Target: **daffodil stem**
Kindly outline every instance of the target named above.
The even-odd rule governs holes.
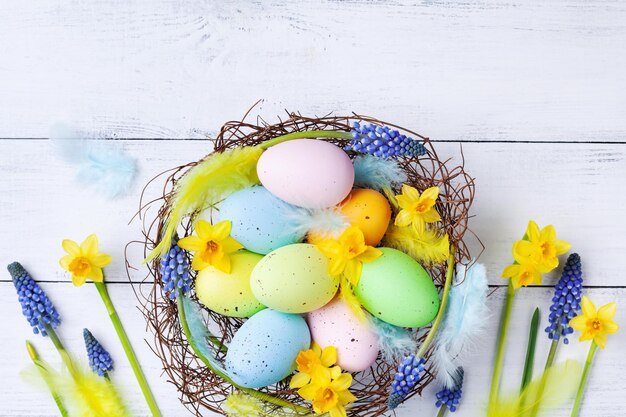
[[[496,357],[492,375],[491,386],[488,405],[489,410],[493,410],[497,400],[504,358],[504,353],[511,313],[516,292],[511,282],[509,281],[507,292],[506,300],[504,305],[500,322],[496,350]]]
[[[261,149],[267,149],[270,147],[286,141],[297,139],[312,138],[335,138],[348,139],[352,138],[352,133],[343,131],[319,130],[313,130],[309,131],[295,132],[279,136],[265,142],[260,145]]]
[[[151,391],[147,381],[140,366],[134,351],[120,320],[106,288],[105,282],[96,282],[95,285],[104,304],[114,327],[137,380],[153,417],[160,417],[161,415],[155,399]]]
[[[551,343],[543,374],[537,389],[537,398],[542,398],[545,387],[547,380],[547,371],[553,364],[556,356],[556,352],[559,344],[559,340],[553,339]],[[528,417],[536,417],[539,413],[541,402],[537,401],[534,405]],[[560,325],[556,330],[556,334],[559,334],[560,330]]]
[[[27,350],[31,359],[37,368],[42,378],[46,384],[57,406],[62,417],[68,417],[69,415],[67,411],[62,402],[62,401],[55,388],[49,379],[45,374],[45,372],[41,364],[39,356],[36,350],[32,344],[27,341],[26,344]]]
[[[301,414],[309,414],[310,410],[306,408],[253,389],[244,387],[237,384],[227,375],[214,367],[208,358],[202,353],[191,335],[184,308],[182,291],[179,288],[176,300],[180,324],[187,340],[192,349],[201,361],[214,373],[236,388],[257,399],[268,402],[277,406],[291,409]]]
[[[595,352],[597,348],[597,344],[592,341],[586,360],[575,400],[573,409],[572,410],[571,417],[578,417],[580,410],[583,395],[585,390],[586,384],[588,377],[589,369],[594,357]]]
[[[449,292],[454,272],[455,259],[456,251],[454,246],[451,246],[447,266],[446,277],[439,309],[438,313],[427,336],[416,354],[416,357],[422,358],[430,346],[435,336],[439,326],[443,318],[447,304]]]

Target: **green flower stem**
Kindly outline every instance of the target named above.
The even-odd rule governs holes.
[[[491,386],[489,398],[488,409],[493,411],[498,397],[500,381],[504,358],[504,351],[508,330],[512,308],[516,292],[510,280],[509,283],[505,305],[504,305],[500,322],[498,337],[496,348],[496,356],[495,363],[492,375]]]
[[[549,368],[553,366],[558,345],[559,345],[559,340],[552,340],[551,344],[541,380],[537,392],[537,398],[541,398],[545,389],[545,385],[547,381],[547,372]],[[538,415],[540,407],[540,401],[535,403],[529,417],[535,417]],[[558,335],[560,332],[560,326],[555,330]]]
[[[448,260],[446,276],[439,310],[430,330],[426,338],[416,354],[416,357],[423,358],[423,357],[433,340],[444,315],[448,299],[449,292],[454,272],[455,257],[456,251],[454,246],[451,246]]]
[[[582,399],[585,389],[589,371],[595,352],[597,348],[597,344],[593,340],[586,359],[586,360],[578,390],[575,400],[573,409],[572,410],[571,417],[578,417],[580,410]]]
[[[540,314],[539,308],[536,308],[533,314],[529,331],[529,336],[524,367],[522,380],[520,388],[520,395],[532,379],[536,347],[536,343],[538,335],[538,330]]]
[[[446,414],[447,410],[447,406],[443,404],[439,411],[437,415],[437,417],[442,417]]]
[[[45,329],[48,336],[59,353],[61,357],[63,362],[67,367],[74,377],[74,366],[72,363],[69,355],[63,344],[53,328],[50,325],[46,324]]]
[[[30,357],[33,362],[38,369],[42,378],[48,387],[62,417],[68,417],[69,415],[66,409],[63,404],[61,399],[56,390],[47,376],[46,377],[45,371],[41,364],[40,358],[36,350],[32,344],[28,341],[26,341],[26,347]]]
[[[205,357],[199,349],[192,337],[186,317],[182,301],[183,295],[181,290],[179,289],[177,298],[176,299],[180,323],[183,331],[190,346],[198,357],[211,371],[230,384],[249,395],[260,400],[265,401],[280,407],[291,409],[301,414],[310,414],[310,409],[292,403],[254,389],[244,387],[237,384],[227,375],[212,366],[209,359]]]
[[[276,145],[280,143],[296,139],[311,138],[332,138],[351,139],[353,135],[349,132],[341,131],[319,130],[313,130],[311,131],[295,132],[279,136],[265,142],[258,146],[262,149],[267,149],[272,146]]]
[[[151,391],[128,338],[109,295],[104,282],[95,282],[96,287],[106,308],[110,318],[118,336],[138,382],[153,417],[160,417],[161,415],[155,399]]]

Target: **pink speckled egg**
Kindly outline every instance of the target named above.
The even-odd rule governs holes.
[[[359,320],[344,301],[337,297],[323,307],[308,314],[307,320],[313,341],[317,342],[322,348],[329,346],[335,346],[338,354],[338,365],[343,369],[350,372],[359,372],[367,369],[376,361],[379,351],[378,340],[376,335],[367,323]]]
[[[266,150],[258,161],[257,168],[258,177],[265,188],[273,194],[286,202],[302,207],[315,209],[331,207],[340,203],[351,191],[354,181],[354,168],[348,155],[339,147],[323,140],[307,139],[298,139],[281,143]]]

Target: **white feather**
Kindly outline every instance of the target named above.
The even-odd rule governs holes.
[[[474,351],[489,320],[489,312],[486,302],[488,287],[485,267],[481,264],[474,263],[467,269],[462,265],[457,265],[456,284],[450,291],[446,312],[435,341],[435,346],[431,361],[437,373],[437,379],[448,388],[452,388],[457,378],[458,367]]]
[[[349,226],[348,219],[342,214],[340,210],[336,208],[320,209],[314,209],[294,208],[296,209],[285,210],[284,215],[285,220],[290,226],[290,232],[299,235],[304,235],[310,231],[314,231],[324,236],[337,236]]]
[[[52,144],[63,159],[78,167],[77,178],[79,182],[85,185],[94,187],[98,193],[107,198],[115,198],[126,194],[131,186],[137,171],[136,160],[123,152],[115,142],[95,139],[88,139],[75,130],[64,124],[56,124],[51,128],[50,139]]]
[[[389,324],[370,315],[368,315],[370,326],[377,335],[380,352],[384,360],[389,363],[396,363],[400,361],[406,356],[416,351],[417,343],[406,329]]]

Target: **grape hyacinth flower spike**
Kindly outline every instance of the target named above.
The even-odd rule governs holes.
[[[550,309],[549,321],[549,325],[545,330],[551,340],[558,341],[562,336],[564,344],[568,344],[567,336],[575,331],[568,324],[571,319],[577,315],[581,308],[582,288],[582,268],[580,256],[576,253],[569,255],[561,277],[555,287],[555,291]]]
[[[167,254],[162,257],[160,263],[160,270],[164,286],[163,288],[171,300],[175,300],[178,293],[178,289],[182,290],[182,294],[186,294],[190,291],[192,279],[189,273],[189,263],[182,248],[177,245],[178,237],[175,236],[171,247]]]
[[[394,378],[392,385],[392,390],[388,402],[388,409],[392,410],[398,407],[405,399],[412,389],[419,381],[425,368],[425,360],[414,355],[411,355],[404,358],[404,359],[400,364]]]
[[[361,124],[358,122],[354,122],[351,132],[353,138],[345,148],[345,150],[369,154],[378,157],[387,158],[395,156],[417,157],[426,154],[426,150],[422,143],[416,140],[386,126],[381,126],[373,124]]]
[[[462,367],[458,367],[455,377],[455,385],[451,388],[444,388],[436,394],[437,400],[435,406],[441,409],[438,415],[442,417],[445,413],[446,408],[453,412],[457,410],[462,394],[462,388],[464,376],[464,371]]]
[[[44,336],[48,336],[51,330],[56,329],[60,323],[60,318],[58,313],[54,306],[45,293],[19,262],[12,262],[7,268],[11,276],[18,295],[18,300],[21,305],[23,314],[26,318],[36,334],[40,333]]]
[[[90,366],[94,373],[95,373],[108,379],[108,372],[113,371],[113,362],[110,355],[86,327],[83,331],[83,336]]]

